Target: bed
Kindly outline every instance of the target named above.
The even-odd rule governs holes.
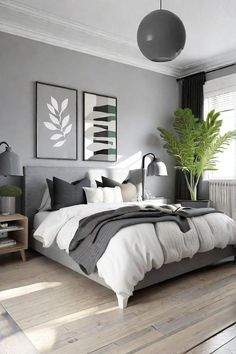
[[[45,256],[77,272],[106,287],[111,288],[97,272],[88,275],[84,274],[76,262],[64,251],[59,248],[55,241],[49,248],[44,248],[42,243],[33,237],[33,224],[35,221],[37,227],[47,215],[38,214],[34,220],[35,215],[40,204],[45,187],[45,179],[55,176],[71,181],[75,179],[82,178],[87,174],[90,178],[93,181],[103,175],[113,178],[119,181],[125,179],[128,175],[131,182],[136,185],[138,191],[140,192],[141,175],[139,170],[130,171],[118,169],[88,169],[84,167],[77,168],[73,167],[68,168],[52,167],[45,167],[29,166],[24,168],[24,213],[29,219],[29,243],[30,247]],[[236,257],[236,250],[233,244],[222,248],[215,248],[207,252],[195,254],[192,258],[185,258],[180,261],[162,265],[159,269],[152,269],[146,273],[143,279],[139,279],[134,288],[135,291],[160,282],[214,263],[222,259],[229,257]],[[119,307],[122,308],[126,307],[130,294],[126,294],[121,292],[116,292]]]

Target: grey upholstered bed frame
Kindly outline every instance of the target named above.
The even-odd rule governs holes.
[[[39,207],[46,184],[46,178],[51,178],[54,176],[70,181],[82,178],[87,174],[93,180],[100,179],[101,174],[121,181],[129,175],[130,180],[136,185],[140,194],[140,182],[141,170],[132,170],[132,171],[117,169],[107,169],[103,168],[97,169],[90,169],[83,167],[47,167],[29,166],[24,168],[24,213],[29,219],[29,244],[31,248],[48,257],[75,271],[84,275],[76,263],[63,251],[62,251],[55,245],[49,248],[43,248],[40,242],[36,241],[32,236],[33,224],[33,218]],[[191,259],[184,259],[180,262],[171,263],[163,266],[157,270],[154,269],[145,275],[144,279],[137,284],[135,290],[141,289],[160,282],[212,264],[222,259],[232,257],[236,258],[236,248],[229,246],[224,249],[215,249],[211,251],[197,254]],[[89,278],[107,287],[107,285],[96,273]],[[128,299],[118,299],[119,306],[122,308],[126,306]]]

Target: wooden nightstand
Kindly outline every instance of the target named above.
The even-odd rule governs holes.
[[[0,255],[3,254],[14,252],[20,252],[22,259],[23,262],[27,261],[26,260],[25,250],[28,249],[28,219],[26,216],[19,214],[11,214],[13,215],[8,215],[6,216],[0,215],[0,223],[8,223],[8,227],[0,227],[0,233],[7,232],[9,237],[16,240],[16,244],[8,246],[2,247],[0,247]]]

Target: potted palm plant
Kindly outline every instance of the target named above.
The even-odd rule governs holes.
[[[200,178],[206,170],[217,170],[217,158],[218,154],[223,152],[227,147],[232,139],[236,137],[236,131],[229,131],[223,134],[220,134],[220,130],[222,125],[222,121],[220,118],[220,113],[213,111],[209,112],[205,120],[201,121],[193,115],[191,109],[187,108],[183,109],[178,108],[175,113],[175,117],[173,126],[174,132],[168,130],[164,128],[158,128],[161,136],[164,139],[165,143],[164,147],[170,155],[174,157],[176,162],[176,168],[182,171],[186,181],[187,187],[190,193],[191,201],[197,201],[197,188]]]
[[[22,192],[21,188],[13,185],[2,185],[4,186],[0,186],[0,211],[2,215],[7,215],[16,213],[15,212],[15,198],[21,196]]]

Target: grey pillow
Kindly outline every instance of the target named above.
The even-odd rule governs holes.
[[[109,187],[113,188],[117,186],[119,186],[121,189],[122,197],[124,202],[130,202],[137,201],[137,191],[136,186],[132,183],[128,181],[124,181],[123,183],[120,183],[109,178],[102,176],[103,187]]]
[[[79,204],[86,204],[86,197],[84,192],[83,187],[90,187],[90,182],[88,178],[87,177],[78,181],[71,183],[65,181],[56,177],[53,177],[53,201],[52,208],[53,210],[57,210],[61,208]]]
[[[103,187],[103,182],[102,182],[95,180],[97,187]]]
[[[53,190],[53,181],[47,178],[46,180],[49,192],[49,193],[51,200],[51,206],[52,208],[54,195]]]

